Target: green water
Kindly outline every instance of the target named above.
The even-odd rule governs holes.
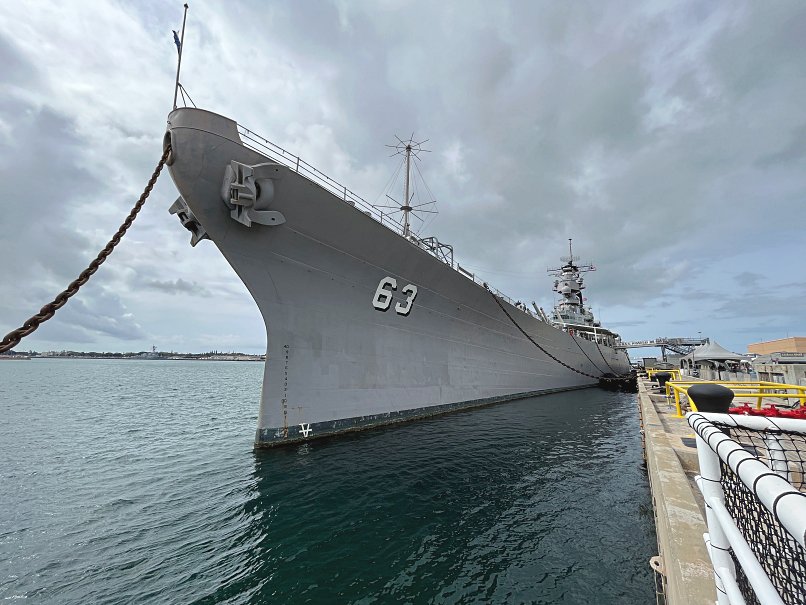
[[[0,362],[0,600],[41,603],[654,603],[649,557],[656,553],[650,497],[641,457],[634,396],[591,390],[529,399],[290,448],[255,452],[252,448],[262,372],[261,363],[49,360]]]

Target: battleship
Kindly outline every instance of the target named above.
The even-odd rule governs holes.
[[[452,247],[434,238],[418,238],[409,225],[408,163],[402,222],[397,220],[295,156],[226,117],[201,109],[184,107],[171,111],[163,145],[171,150],[166,163],[180,195],[169,209],[191,233],[192,246],[207,238],[213,242],[251,293],[265,321],[267,348],[255,443],[258,448],[300,441],[477,406],[560,391],[596,386],[602,376],[627,374],[630,362],[624,350],[616,348],[618,336],[598,324],[584,302],[582,273],[593,267],[578,264],[570,249],[562,267],[553,271],[560,300],[551,317],[533,303],[533,309],[504,295],[455,262]]]

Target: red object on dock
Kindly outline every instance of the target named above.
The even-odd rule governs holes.
[[[772,417],[782,417],[798,419],[806,419],[806,408],[802,407],[791,410],[782,410],[772,406],[765,407],[760,409],[753,407],[748,403],[744,403],[743,405],[730,408],[728,413],[733,414]]]

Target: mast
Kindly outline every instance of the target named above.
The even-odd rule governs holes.
[[[576,325],[592,325],[594,321],[593,315],[585,308],[584,299],[582,292],[585,288],[582,274],[596,269],[593,265],[586,263],[579,263],[579,257],[573,256],[572,239],[569,237],[569,255],[561,258],[562,266],[548,269],[548,273],[556,278],[553,290],[561,296],[560,302],[556,303],[553,315],[556,322],[564,326],[568,323]]]
[[[412,206],[411,202],[417,193],[415,188],[413,192],[413,181],[412,167],[419,172],[419,167],[412,161],[419,159],[419,152],[431,152],[421,147],[428,139],[421,141],[415,141],[413,132],[411,136],[407,141],[402,139],[396,135],[397,144],[386,146],[395,150],[391,156],[404,155],[403,163],[405,164],[404,197],[401,202],[387,194],[387,198],[396,204],[392,206],[380,206],[402,213],[402,236],[408,239],[412,237],[411,214],[418,218],[418,212],[436,214],[435,210],[425,208],[437,202],[432,199],[423,203],[418,203]],[[441,244],[435,240],[436,248],[449,250],[452,258],[452,249]],[[401,171],[402,163],[397,170]]]
[[[184,3],[184,10],[183,21],[181,35],[178,46],[178,60],[175,85],[175,91],[173,103],[173,110],[177,109],[177,98],[179,90],[179,80],[184,39],[186,19],[188,8],[188,3]]]
[[[405,146],[406,157],[405,155],[406,173],[404,189],[404,203],[400,208],[403,212],[403,236],[408,238],[410,234],[410,229],[409,214],[413,208],[409,205],[410,199],[409,195],[410,185],[410,164],[412,148],[410,143]]]

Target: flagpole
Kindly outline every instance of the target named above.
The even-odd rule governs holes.
[[[175,91],[173,103],[173,110],[177,109],[177,99],[179,87],[179,78],[180,72],[184,38],[186,18],[188,9],[188,3],[184,3],[184,11],[183,22],[179,47],[177,70],[176,74]]]

